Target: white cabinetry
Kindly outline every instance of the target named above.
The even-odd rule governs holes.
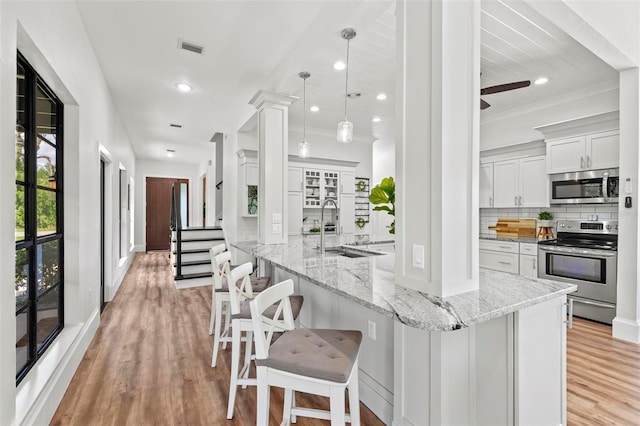
[[[288,178],[287,183],[289,192],[301,192],[304,190],[303,183],[303,169],[299,167],[293,167],[289,166],[288,169]]]
[[[494,187],[494,163],[483,163],[480,165],[479,180],[479,208],[486,208],[493,207],[494,201],[494,193],[493,195]]]
[[[240,167],[240,212],[243,217],[257,217],[258,213],[257,209],[258,205],[257,195],[259,178],[258,171],[258,164],[248,161],[256,159],[245,157],[245,162]]]
[[[339,219],[340,232],[344,234],[351,234],[355,233],[355,194],[342,193],[340,197],[339,210]]]
[[[551,174],[558,173],[611,168],[619,167],[619,130],[611,131],[559,139],[547,142],[547,173]]]
[[[483,207],[545,207],[549,205],[548,194],[548,179],[545,166],[545,155],[509,160],[493,162],[493,202],[488,206]],[[481,206],[482,208],[483,186],[485,184],[484,198],[487,199],[488,189],[487,178],[483,181],[483,175],[481,171],[480,185],[481,189]]]
[[[340,172],[340,194],[355,194],[355,172]]]
[[[288,216],[287,223],[289,235],[302,235],[303,229],[303,197],[301,191],[288,191]]]
[[[528,277],[537,278],[538,274],[537,267],[537,244],[529,243],[520,243],[519,270],[519,274]]]
[[[479,265],[483,268],[518,274],[519,264],[519,246],[517,242],[498,241],[490,240],[479,240]]]
[[[304,208],[320,208],[326,199],[338,200],[339,178],[339,172],[335,171],[320,170],[314,169],[304,169]]]

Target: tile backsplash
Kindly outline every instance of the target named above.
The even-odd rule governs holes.
[[[505,218],[511,217],[516,218],[532,218],[536,219],[539,212],[545,210],[552,212],[554,216],[554,223],[559,219],[589,219],[597,216],[598,220],[618,220],[618,204],[602,204],[604,205],[556,206],[548,208],[486,208],[480,209],[480,234],[493,234],[496,232],[488,229],[489,226],[494,226],[500,217]]]

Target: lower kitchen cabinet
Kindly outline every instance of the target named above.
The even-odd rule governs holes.
[[[512,242],[492,240],[480,240],[479,245],[479,263],[480,267],[504,272],[518,273],[519,267],[519,246],[517,242]]]

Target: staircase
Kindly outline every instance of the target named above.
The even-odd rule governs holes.
[[[214,246],[225,242],[222,228],[218,227],[189,227],[191,228],[176,229],[171,232],[171,247],[170,251],[174,277],[176,288],[181,289],[208,285],[212,285],[212,276],[209,249]]]
[[[178,186],[174,185],[172,189],[171,218],[170,224],[171,234],[170,256],[176,288],[180,289],[210,285],[212,284],[212,275],[209,251],[211,247],[225,242],[223,231],[221,227],[184,227],[178,202],[180,195]]]

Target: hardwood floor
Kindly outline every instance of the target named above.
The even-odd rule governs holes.
[[[640,345],[625,342],[611,338],[611,327],[586,320],[574,318],[574,327],[567,332],[567,359],[568,425],[640,425]]]
[[[217,368],[210,368],[212,337],[207,334],[211,299],[209,287],[181,290],[174,288],[167,253],[150,253],[137,255],[115,299],[107,307],[101,319],[101,324],[52,421],[52,425],[118,425],[133,424],[192,425],[207,424],[254,425],[255,421],[256,392],[254,387],[238,391],[235,419],[226,421],[226,406],[228,393],[230,350],[221,350]],[[612,339],[611,327],[575,318],[573,330],[568,330],[567,372],[568,382],[568,424],[572,426],[593,425],[640,425],[640,346]],[[270,424],[280,424],[283,393],[278,389],[272,389]],[[316,396],[300,395],[298,403],[328,410],[328,400]],[[367,426],[384,424],[361,403],[362,424]],[[297,425],[327,425],[324,421],[299,418]]]
[[[226,414],[229,377],[230,349],[220,351],[217,368],[210,367],[213,338],[208,333],[211,292],[210,286],[176,291],[173,282],[167,253],[149,253],[137,255],[115,298],[104,311],[99,328],[52,420],[52,425],[130,425],[134,424],[175,425],[255,425],[256,388],[238,389],[234,420],[226,421]],[[274,387],[271,398],[270,424],[279,424],[282,417],[282,391]],[[300,393],[297,398],[298,404],[323,409],[329,409],[328,399]],[[373,426],[383,424],[370,410],[361,404],[362,425]],[[325,425],[329,422],[312,419],[298,418],[297,425]]]

